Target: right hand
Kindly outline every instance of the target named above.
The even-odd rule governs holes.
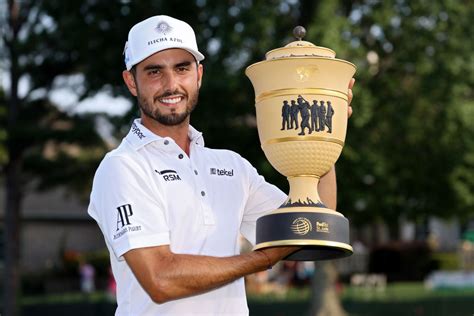
[[[258,251],[264,252],[270,260],[272,266],[278,262],[279,261],[285,258],[295,252],[301,249],[302,249],[302,247],[296,246],[279,246],[277,247],[273,247],[257,250]]]

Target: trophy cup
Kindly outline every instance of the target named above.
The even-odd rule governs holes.
[[[293,32],[297,40],[283,47],[267,52],[265,60],[251,65],[245,71],[255,89],[257,126],[261,145],[267,159],[278,172],[287,177],[290,187],[289,196],[283,205],[257,220],[256,249],[281,246],[301,246],[303,248],[284,259],[300,261],[313,261],[340,258],[351,255],[353,251],[349,241],[349,222],[342,214],[326,207],[322,202],[317,191],[320,177],[329,171],[338,158],[344,145],[348,118],[348,85],[356,70],[355,64],[335,58],[335,51],[302,40],[306,31],[299,25]]]

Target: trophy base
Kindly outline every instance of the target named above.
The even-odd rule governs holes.
[[[257,230],[255,250],[273,247],[284,246],[303,246],[301,249],[285,258],[285,260],[304,261],[316,261],[343,258],[351,255],[353,250],[349,243],[349,222],[341,213],[322,207],[283,207],[257,219]]]

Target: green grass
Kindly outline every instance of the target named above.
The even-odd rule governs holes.
[[[425,289],[424,284],[419,283],[401,283],[389,284],[383,292],[372,290],[347,286],[343,290],[341,297],[342,304],[350,316],[459,316],[474,315],[474,289],[452,290],[433,290]],[[305,315],[309,309],[311,300],[311,293],[309,288],[302,289],[291,289],[285,296],[267,295],[253,295],[248,298],[251,316],[264,315],[290,316],[295,315]]]
[[[444,289],[434,290],[426,289],[422,283],[416,282],[407,282],[405,283],[402,282],[388,285],[385,291],[377,292],[379,291],[352,287],[347,287],[344,292],[342,299],[355,300],[384,302],[387,301],[395,301],[404,302],[438,298],[461,297],[474,297],[474,288],[464,289]]]
[[[291,303],[305,302],[309,301],[311,296],[311,291],[309,287],[303,288],[290,288],[284,295],[272,294],[274,293],[266,294],[250,294],[247,296],[249,301],[257,303],[263,303],[286,302],[293,302]]]
[[[452,289],[434,290],[430,290],[425,288],[422,283],[395,283],[387,286],[386,290],[382,292],[372,291],[350,287],[346,288],[342,297],[343,307],[349,312],[350,316],[374,316],[378,315],[391,316],[464,316],[474,314],[474,288],[456,290]]]
[[[389,301],[407,302],[428,299],[459,297],[472,297],[474,301],[474,288],[458,290],[452,289],[430,290],[425,288],[423,284],[418,282],[408,283],[399,283],[389,284],[383,292],[361,288],[345,286],[341,298],[342,300],[361,301],[386,302]],[[21,303],[25,305],[40,304],[53,304],[86,302],[101,302],[109,300],[105,292],[95,292],[90,295],[86,295],[81,293],[69,293],[53,294],[41,296],[26,296],[21,299]],[[292,288],[287,291],[285,295],[270,294],[252,295],[247,296],[250,302],[261,303],[287,302],[294,303],[310,302],[311,297],[311,291],[309,287],[303,288]]]
[[[52,294],[41,296],[26,296],[21,299],[21,304],[25,306],[26,305],[34,305],[49,304],[47,305],[56,304],[73,304],[85,302],[90,303],[104,302],[109,300],[105,292],[95,292],[88,295],[81,293],[73,292],[75,293],[69,293],[65,293],[57,294]]]
[[[385,302],[389,301],[408,302],[429,299],[457,297],[472,297],[474,301],[474,288],[464,289],[444,289],[434,290],[426,289],[423,283],[417,282],[401,282],[387,285],[386,289],[383,291],[349,286],[345,286],[341,298],[343,300]],[[265,302],[303,302],[311,300],[311,292],[309,287],[304,288],[292,288],[284,295],[269,294],[255,295],[249,295],[249,301],[260,303]]]
[[[341,295],[342,304],[350,316],[459,316],[474,315],[474,289],[456,290],[439,290],[433,291],[425,289],[422,283],[390,283],[383,292],[346,286]],[[115,304],[111,302],[105,292],[96,292],[89,296],[79,293],[69,293],[40,296],[29,296],[21,299],[23,316],[44,315],[53,316],[57,315],[80,316],[86,315],[91,316],[105,316],[114,314]],[[251,316],[264,315],[277,316],[306,315],[311,303],[311,292],[308,287],[298,289],[292,288],[284,295],[267,294],[263,295],[249,295],[248,300]]]

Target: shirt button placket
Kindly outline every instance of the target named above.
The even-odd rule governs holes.
[[[207,201],[205,201],[206,197],[206,193],[203,189],[203,191],[201,191],[201,195],[203,198],[202,209],[204,220],[204,224],[209,225],[213,225],[215,224],[214,217],[210,208],[208,205]]]

